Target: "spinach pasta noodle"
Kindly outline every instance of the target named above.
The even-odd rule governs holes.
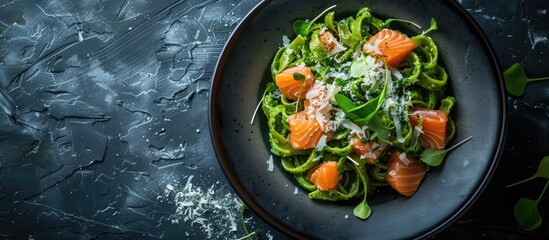
[[[283,46],[275,53],[270,69],[273,81],[267,84],[261,107],[268,120],[269,135],[272,153],[280,157],[281,166],[294,176],[296,182],[309,192],[308,196],[312,199],[335,201],[354,199],[362,200],[354,209],[354,216],[363,219],[369,218],[371,211],[366,197],[376,188],[391,187],[401,194],[409,197],[413,195],[429,168],[439,164],[448,149],[446,145],[455,135],[455,125],[450,115],[456,101],[446,90],[448,75],[438,60],[438,49],[433,39],[426,34],[436,28],[436,22],[432,20],[430,29],[420,35],[410,37],[389,26],[396,21],[411,23],[404,20],[392,19],[382,20],[375,17],[370,9],[362,8],[354,15],[336,21],[334,12],[324,12],[312,21],[296,21],[293,26],[296,36],[291,40],[283,36]]]

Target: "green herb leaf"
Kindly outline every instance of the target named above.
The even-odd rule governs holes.
[[[546,184],[538,198],[535,200],[524,198],[519,199],[513,210],[513,212],[518,223],[520,228],[527,231],[531,231],[537,228],[541,225],[542,220],[538,210],[538,206],[539,202],[547,190],[547,188],[549,185],[549,178]],[[543,158],[538,168],[538,170],[534,176],[537,176],[545,178],[547,173],[547,168],[549,160],[549,156]]]
[[[337,93],[334,97],[338,105],[349,118],[354,121],[358,120],[360,117],[354,114],[350,113],[351,110],[356,108],[357,107],[352,100],[341,94]]]
[[[305,75],[302,74],[296,71],[296,72],[293,73],[293,77],[295,80],[304,81],[306,79]]]
[[[507,187],[509,187],[524,183],[536,178],[539,177],[549,180],[549,156],[545,156],[540,162],[540,163],[535,174],[530,177],[520,181],[506,186]]]
[[[350,73],[353,78],[360,78],[364,76],[364,74],[368,68],[367,69],[367,65],[365,61],[357,60],[358,61],[353,61],[350,67]]]
[[[353,210],[353,214],[357,217],[364,220],[368,218],[371,214],[371,208],[368,204],[366,200],[366,198],[364,198]]]
[[[428,30],[422,33],[421,35],[425,35],[430,32],[434,30],[437,30],[438,28],[438,26],[435,19],[433,18],[431,18],[430,26]]]
[[[305,37],[309,34],[310,30],[310,28],[315,21],[317,20],[328,11],[333,8],[337,6],[338,5],[333,5],[325,10],[311,21],[302,20],[298,20],[293,23],[293,29],[296,35],[300,35],[304,37]]]
[[[522,96],[524,93],[527,84],[530,82],[542,80],[549,80],[549,77],[534,78],[530,78],[526,76],[523,66],[519,63],[515,63],[510,67],[503,73],[505,83],[507,92],[515,96]]]
[[[356,106],[352,100],[340,94],[335,94],[335,99],[338,105],[344,112],[348,117],[360,124],[367,125],[374,116],[381,106],[386,96],[388,85],[389,80],[387,74],[385,77],[385,83],[382,92],[378,96],[359,106]]]
[[[371,207],[368,205],[367,200],[368,189],[369,181],[368,177],[365,171],[365,165],[363,164],[358,165],[352,164],[353,167],[358,176],[362,182],[364,187],[364,197],[362,201],[353,209],[353,214],[357,217],[364,220],[368,218],[371,214]]]
[[[537,208],[538,202],[527,198],[521,198],[516,204],[514,208],[514,216],[520,228],[524,230],[529,231],[533,230],[539,227],[542,223],[542,219],[539,212]]]
[[[411,21],[400,19],[396,19],[390,18],[386,20],[385,19],[384,26],[387,28],[389,28],[390,23],[393,22],[402,22],[406,23],[411,24],[420,29],[422,29],[420,28],[422,27],[417,24]]]
[[[420,160],[424,162],[426,164],[430,166],[438,166],[441,164],[445,157],[447,153],[461,145],[466,142],[472,138],[472,136],[471,136],[462,141],[447,149],[441,150],[425,149],[420,155]]]
[[[549,156],[546,156],[541,160],[536,173],[535,175],[544,179],[549,180]]]

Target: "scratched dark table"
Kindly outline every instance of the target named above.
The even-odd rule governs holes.
[[[235,239],[245,235],[241,222],[240,210],[241,202],[233,191],[219,167],[211,144],[207,116],[207,104],[212,73],[217,59],[231,32],[259,0],[120,1],[106,0],[3,0],[0,4],[0,239],[204,239]],[[541,158],[549,153],[549,81],[530,84],[523,97],[508,97],[509,113],[509,127],[505,151],[493,179],[475,205],[455,223],[435,237],[441,239],[518,239],[549,238],[549,197],[543,197],[539,209],[546,221],[536,230],[529,232],[519,230],[513,216],[513,206],[520,197],[537,198],[545,182],[536,181],[510,188],[505,186],[533,174]],[[522,63],[530,77],[548,76],[549,0],[514,0],[484,1],[464,0],[459,2],[480,24],[496,50],[502,70],[517,62]],[[250,230],[262,230],[256,237],[263,239],[283,239],[288,238],[269,226],[248,210],[244,216]]]

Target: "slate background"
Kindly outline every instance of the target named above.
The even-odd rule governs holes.
[[[201,239],[208,236],[206,225],[185,220],[177,204],[177,192],[185,191],[185,182],[192,182],[195,190],[211,189],[213,200],[230,206],[226,211],[210,211],[204,216],[209,219],[211,237],[233,239],[245,235],[238,221],[234,232],[226,216],[231,215],[240,221],[236,196],[218,166],[208,133],[207,104],[211,77],[216,60],[231,32],[259,0],[184,1],[104,0],[37,0],[11,0],[0,2],[0,239],[131,239],[182,238]],[[523,97],[508,97],[509,129],[504,153],[493,179],[476,204],[460,220],[433,238],[440,239],[522,239],[549,238],[549,194],[545,194],[538,209],[546,221],[536,231],[526,232],[517,229],[512,212],[515,202],[521,197],[537,198],[545,182],[540,180],[509,188],[504,187],[534,173],[540,159],[549,153],[549,81],[530,83]],[[517,62],[524,64],[527,74],[533,77],[548,76],[549,0],[515,0],[483,1],[463,0],[459,2],[480,24],[494,46],[503,70]],[[261,229],[260,238],[286,239],[283,235],[262,222],[258,217],[247,211],[248,226],[252,229]]]

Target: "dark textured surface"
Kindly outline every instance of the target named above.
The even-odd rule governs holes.
[[[0,2],[0,238],[33,239],[191,238],[237,238],[244,235],[241,225],[236,197],[217,164],[208,132],[207,105],[211,77],[215,63],[230,33],[258,1],[105,1],[42,1],[10,0]],[[509,130],[504,155],[491,182],[476,204],[458,221],[440,234],[436,238],[510,238],[549,238],[549,193],[542,199],[539,211],[546,220],[539,229],[532,232],[523,232],[517,229],[512,214],[513,205],[521,197],[536,198],[545,182],[536,181],[510,188],[504,186],[533,174],[541,157],[549,154],[549,82],[531,83],[523,97],[508,99],[509,113]],[[461,4],[480,24],[493,44],[503,70],[515,62],[522,62],[530,76],[549,76],[547,65],[549,27],[548,2],[543,0],[475,1],[462,0]],[[189,208],[183,205],[179,193],[196,193],[211,197],[209,203],[204,205],[206,222],[192,216],[185,221]],[[262,230],[261,238],[285,238],[248,211],[249,227]],[[211,203],[229,206],[220,210]],[[237,222],[233,225],[228,216],[235,218]]]

